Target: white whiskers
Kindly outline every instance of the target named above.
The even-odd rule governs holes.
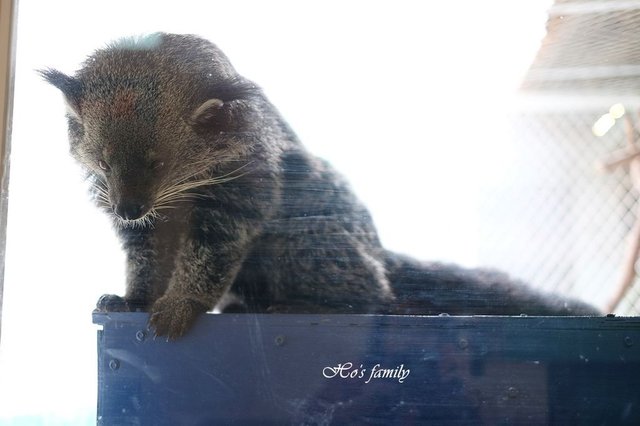
[[[191,192],[195,189],[207,186],[217,185],[237,179],[249,172],[239,172],[248,166],[251,162],[245,164],[230,172],[220,176],[210,176],[211,163],[207,160],[197,162],[192,163],[190,169],[195,171],[188,172],[177,176],[166,176],[161,183],[153,206],[143,217],[133,220],[125,220],[119,217],[113,212],[109,194],[109,187],[107,182],[94,176],[93,183],[93,192],[96,202],[107,210],[114,216],[116,226],[127,228],[136,228],[153,227],[155,220],[161,217],[160,210],[171,210],[177,208],[176,204],[186,201],[192,201],[196,199],[206,197],[206,194]]]
[[[238,172],[246,167],[251,163],[248,163],[230,172],[220,176],[207,176],[200,178],[197,177],[208,173],[210,166],[189,174],[180,178],[172,183],[161,187],[158,193],[154,207],[159,209],[162,208],[171,208],[173,203],[192,200],[198,198],[205,197],[205,195],[200,193],[190,192],[191,190],[205,186],[209,186],[221,184],[244,176],[246,173],[240,173]]]
[[[154,207],[142,217],[134,220],[125,220],[121,218],[114,214],[114,216],[116,219],[116,225],[126,228],[131,228],[133,229],[150,227],[153,228],[155,220],[161,216]]]

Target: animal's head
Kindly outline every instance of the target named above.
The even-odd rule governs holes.
[[[238,75],[222,52],[209,42],[194,36],[157,33],[143,38],[122,40],[94,53],[73,77],[52,69],[40,71],[46,80],[62,91],[66,101],[71,153],[81,163],[95,183],[99,199],[125,224],[143,223],[158,210],[185,196],[184,192],[194,186],[217,182],[210,172],[215,165],[234,160],[241,164],[243,154],[251,148],[238,136],[251,126],[252,100],[259,92],[255,86]]]

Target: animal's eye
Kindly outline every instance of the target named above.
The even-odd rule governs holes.
[[[151,168],[155,170],[163,168],[165,164],[163,161],[155,161],[151,164]]]
[[[103,170],[106,171],[110,171],[111,168],[110,167],[104,160],[99,160],[98,163],[99,167]]]

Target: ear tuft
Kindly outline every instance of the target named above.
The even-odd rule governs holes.
[[[220,99],[214,98],[206,101],[194,110],[191,116],[191,121],[196,125],[206,126],[213,123],[216,119],[222,108],[224,106],[224,102]]]
[[[48,82],[59,89],[65,97],[70,113],[78,119],[80,118],[80,110],[79,106],[82,93],[82,83],[77,79],[54,69],[49,68],[42,70],[38,70],[38,73]]]
[[[77,98],[81,95],[82,85],[80,81],[57,70],[49,68],[42,70],[38,70],[38,73],[48,82],[62,91],[64,95],[70,98]]]

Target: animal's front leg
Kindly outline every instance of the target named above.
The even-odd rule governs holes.
[[[97,301],[97,309],[104,312],[114,312],[147,311],[155,300],[164,290],[159,276],[158,255],[154,249],[151,231],[147,229],[134,230],[130,229],[123,229],[120,233],[127,258],[126,292],[124,297],[112,294],[105,294]]]
[[[166,336],[170,339],[179,338],[191,328],[198,316],[213,308],[229,287],[235,278],[245,256],[245,249],[249,241],[248,233],[245,227],[237,226],[233,229],[219,230],[208,229],[203,235],[186,239],[179,251],[176,267],[165,294],[154,303],[151,310],[150,325],[158,336]]]

